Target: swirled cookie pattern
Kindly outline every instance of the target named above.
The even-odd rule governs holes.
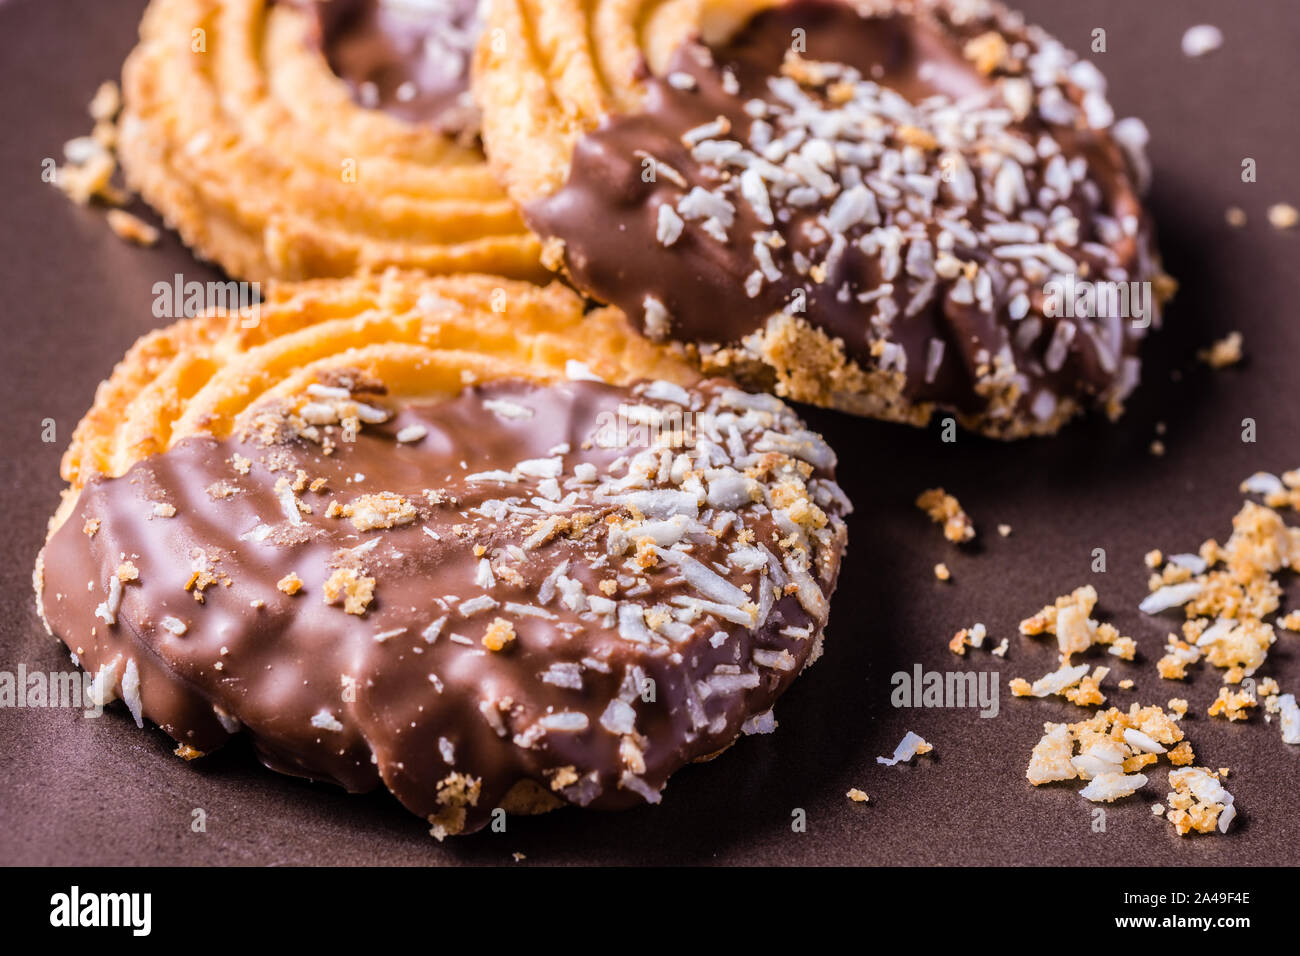
[[[469,48],[477,32],[472,4],[426,4],[388,0],[329,0],[325,4],[250,0],[152,0],[141,25],[140,40],[123,69],[124,108],[116,147],[128,180],[198,254],[217,263],[235,277],[253,281],[341,276],[393,266],[435,273],[482,272],[539,280],[538,245],[488,170],[477,143],[477,115],[464,90]]]
[[[670,773],[728,747],[744,730],[770,730],[772,703],[818,654],[845,539],[846,500],[833,480],[834,454],[781,402],[696,373],[637,337],[612,311],[584,317],[572,292],[485,280],[390,277],[278,289],[251,329],[246,316],[194,319],[137,345],[96,399],[100,412],[130,393],[153,411],[112,429],[97,411],[86,418],[64,468],[72,482],[37,569],[38,600],[47,623],[95,678],[101,700],[120,695],[138,722],[153,720],[192,758],[246,732],[269,767],[359,790],[384,784],[440,837],[480,828],[498,807],[521,814],[569,803],[611,808],[659,801]]]
[[[1139,194],[1141,170],[1140,123],[1115,123],[1098,70],[1000,6],[982,0],[860,4],[807,0],[768,6],[722,40],[707,42],[721,11],[734,23],[737,4],[596,4],[586,13],[573,5],[497,0],[488,25],[506,39],[481,47],[478,79],[489,155],[547,245],[549,261],[589,294],[625,309],[651,337],[693,343],[706,367],[726,369],[787,396],[886,418],[923,423],[937,410],[953,413],[970,427],[1001,437],[1054,431],[1081,408],[1096,405],[1115,415],[1139,378],[1138,347],[1168,294]],[[590,42],[582,51],[561,40],[560,21]],[[516,145],[524,134],[544,142],[525,162]],[[1074,290],[1098,291],[1081,304]]]

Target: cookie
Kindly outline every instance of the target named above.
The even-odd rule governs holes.
[[[1084,408],[1099,407],[1116,416],[1139,379],[1138,348],[1169,294],[1142,200],[1144,130],[1138,121],[1115,122],[1098,69],[1000,5],[983,0],[666,2],[634,4],[492,0],[473,76],[489,160],[546,244],[544,259],[596,299],[623,308],[651,338],[691,344],[705,369],[725,371],[783,396],[885,419],[924,424],[940,412],[995,438],[1051,433]]]
[[[474,0],[430,4],[407,0],[152,0],[141,25],[139,42],[123,67],[123,110],[116,145],[128,183],[155,207],[193,250],[237,278],[253,281],[340,276],[392,266],[441,274],[470,271],[542,280],[538,243],[486,168],[478,143],[477,114],[466,90],[470,51],[479,29]]]
[[[590,313],[569,289],[478,277],[435,278],[393,274],[272,286],[259,314],[203,315],[143,337],[101,387],[62,464],[68,486],[35,571],[37,602],[46,623],[94,678],[100,701],[121,697],[139,725],[148,718],[177,740],[177,754],[192,759],[245,732],[268,767],[362,791],[383,784],[441,837],[485,826],[496,809],[527,814],[566,804],[611,808],[658,802],[669,775],[687,762],[715,756],[746,731],[770,731],[772,703],[818,654],[846,537],[847,501],[833,479],[835,456],[781,401],[699,373],[641,337],[612,309]]]

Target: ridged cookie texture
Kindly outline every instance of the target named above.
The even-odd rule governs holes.
[[[152,0],[140,26],[140,41],[123,68],[123,107],[117,147],[129,184],[156,208],[192,249],[238,278],[253,281],[341,276],[393,266],[435,273],[479,272],[540,280],[539,246],[487,168],[472,131],[453,135],[433,124],[412,121],[360,103],[355,89],[333,71],[321,43],[321,22],[311,3],[258,0]]]
[[[148,718],[176,739],[178,755],[192,760],[245,732],[268,767],[361,790],[384,784],[440,838],[481,828],[497,809],[531,814],[566,804],[607,808],[658,802],[673,771],[726,749],[744,733],[773,730],[772,703],[818,655],[846,538],[847,500],[834,481],[835,454],[783,402],[709,377],[637,334],[615,309],[590,312],[571,290],[481,276],[438,278],[393,272],[378,276],[272,286],[258,310],[189,319],[141,339],[102,387],[63,461],[67,488],[36,570],[37,601],[46,623],[94,678],[95,700],[122,699],[139,725]]]
[[[623,309],[649,337],[691,345],[703,369],[721,370],[782,396],[890,420],[924,424],[941,413],[994,438],[1048,434],[1086,408],[1117,416],[1140,376],[1139,348],[1170,294],[1141,197],[1147,175],[1141,122],[1115,119],[1099,70],[992,0],[789,0],[785,2],[688,0],[490,0],[473,78],[490,163],[545,244],[543,258],[588,296]]]

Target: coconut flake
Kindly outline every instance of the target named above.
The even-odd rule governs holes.
[[[1194,574],[1203,574],[1207,569],[1208,565],[1206,561],[1198,555],[1186,553],[1172,555],[1168,559],[1168,563],[1184,568],[1190,571]]]
[[[327,709],[322,709],[310,718],[310,722],[312,726],[318,729],[340,732],[344,729],[343,724]]]
[[[602,383],[606,380],[596,374],[585,363],[571,359],[566,361],[565,370],[566,377],[572,381],[588,381]]]
[[[652,634],[645,624],[644,617],[644,610],[640,605],[629,602],[622,602],[617,607],[618,629],[620,637],[634,643],[646,644],[652,641]]]
[[[1166,585],[1148,595],[1139,605],[1139,609],[1144,613],[1153,615],[1172,608],[1181,606],[1200,595],[1204,586],[1202,582],[1192,581],[1179,584]]]
[[[1224,42],[1224,37],[1220,29],[1214,25],[1200,24],[1188,28],[1184,33],[1181,40],[1181,46],[1183,54],[1191,59],[1203,56],[1220,48]]]
[[[706,597],[712,600],[741,608],[750,601],[746,593],[695,559],[680,551],[656,547],[656,553],[661,559],[678,567],[689,584]]]
[[[1080,791],[1080,795],[1091,802],[1110,802],[1131,795],[1146,785],[1148,778],[1141,774],[1127,775],[1121,772],[1108,772],[1096,776]]]
[[[931,748],[922,737],[909,730],[894,750],[892,757],[877,757],[877,763],[889,766],[893,766],[901,762],[909,761],[919,753],[927,751]]]
[[[1270,473],[1262,472],[1257,472],[1241,483],[1239,490],[1244,494],[1253,494],[1261,496],[1266,496],[1279,493],[1285,493],[1286,487],[1279,477]]]
[[[684,227],[684,222],[675,209],[668,202],[659,206],[656,235],[659,242],[666,247],[672,246],[681,235]]]
[[[163,617],[160,621],[160,626],[174,636],[178,637],[184,635],[188,629],[188,625],[183,621],[173,616],[168,615]]]
[[[619,784],[621,788],[629,790],[640,795],[650,804],[658,804],[662,799],[661,794],[650,786],[640,777],[625,770],[620,777]]]
[[[238,540],[260,542],[264,540],[271,534],[274,529],[271,525],[264,523],[260,523],[251,530],[240,535]]]
[[[134,659],[129,659],[126,666],[121,682],[122,698],[138,727],[143,727],[142,712],[142,703],[140,693],[140,680],[138,668]]]
[[[1300,708],[1297,704],[1295,695],[1288,693],[1279,697],[1277,701],[1280,717],[1282,739],[1284,743],[1292,745],[1300,745]]]
[[[87,693],[92,703],[100,707],[105,706],[116,698],[117,672],[121,659],[120,655],[103,666],[97,672]]]
[[[299,503],[288,481],[281,481],[276,489],[276,497],[287,520],[293,526],[301,526],[303,522],[299,508]]]
[[[777,722],[772,711],[768,709],[765,713],[755,715],[746,720],[741,727],[742,733],[749,735],[763,735],[773,733],[777,727]]]
[[[462,602],[457,609],[462,616],[469,617],[493,609],[498,606],[498,602],[487,594],[479,596]]]
[[[395,439],[399,443],[412,443],[417,442],[424,438],[427,434],[427,428],[419,424],[412,424],[404,427],[396,433]]]
[[[524,405],[504,399],[487,399],[482,402],[483,407],[498,417],[509,420],[524,420],[531,419],[534,415],[534,410]]]
[[[1089,665],[1081,664],[1073,667],[1064,665],[1056,671],[1040,678],[1034,682],[1031,688],[1032,695],[1040,698],[1059,693],[1079,682],[1089,672]]]
[[[239,732],[242,726],[239,720],[214,704],[213,709],[214,716],[225,732],[232,735]]]
[[[123,592],[123,583],[115,574],[109,578],[108,593],[105,601],[96,606],[95,616],[103,620],[107,625],[112,626],[116,624],[117,617]]]
[[[419,636],[424,637],[424,644],[433,644],[434,642],[442,632],[442,628],[446,626],[447,620],[447,615],[443,613],[442,617],[436,620],[422,631]]]
[[[589,719],[585,713],[564,711],[545,715],[538,720],[537,724],[546,731],[561,732],[580,732],[586,730],[589,725]]]
[[[581,690],[583,686],[582,670],[579,664],[572,662],[554,662],[546,671],[542,673],[541,678],[544,683],[575,690]]]
[[[1138,751],[1154,754],[1162,754],[1166,753],[1166,748],[1144,732],[1133,728],[1126,728],[1123,734],[1125,742]]]
[[[599,720],[602,727],[609,732],[616,735],[632,734],[635,730],[636,712],[628,703],[618,699],[610,701]]]

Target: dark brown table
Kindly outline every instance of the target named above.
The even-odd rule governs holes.
[[[944,445],[938,435],[815,412],[810,417],[841,451],[841,482],[859,505],[824,657],[777,706],[778,733],[742,741],[722,759],[680,773],[660,806],[615,815],[564,811],[440,846],[387,794],[359,796],[269,773],[238,745],[192,766],[174,758],[162,731],[136,729],[120,708],[95,721],[58,709],[0,709],[0,863],[506,864],[517,850],[531,863],[932,864],[1142,864],[1295,863],[1300,845],[1300,748],[1283,746],[1276,724],[1231,725],[1204,716],[1219,673],[1203,670],[1186,686],[1160,681],[1153,666],[1173,619],[1140,616],[1147,549],[1192,550],[1206,537],[1225,539],[1240,501],[1236,485],[1254,470],[1299,467],[1300,231],[1278,233],[1264,218],[1271,202],[1300,202],[1300,86],[1294,78],[1300,11],[1293,0],[1091,0],[1072,3],[1026,0],[1020,6],[1074,49],[1087,50],[1093,28],[1106,29],[1108,52],[1092,57],[1110,79],[1117,112],[1146,119],[1157,178],[1152,198],[1168,266],[1183,288],[1146,354],[1145,383],[1120,425],[1086,420],[1055,439],[1002,446],[969,437]],[[43,631],[33,607],[29,573],[59,492],[58,457],[98,383],[135,338],[151,328],[154,282],[214,277],[169,235],[153,250],[131,247],[110,233],[99,210],[76,208],[40,179],[41,160],[89,129],[84,105],[130,49],[144,0],[0,0],[0,288],[3,292],[4,421],[0,481],[8,525],[0,565],[0,670],[67,668],[67,652]],[[1022,775],[1044,720],[1079,720],[1083,713],[1061,700],[1012,700],[1006,684],[1012,676],[1036,677],[1055,667],[1055,649],[1017,636],[1016,623],[1059,594],[1088,581],[1098,586],[1105,614],[1140,643],[1142,663],[1117,666],[1108,683],[1113,703],[1189,697],[1197,714],[1184,724],[1203,761],[1229,768],[1240,815],[1230,835],[1180,839],[1148,810],[1165,792],[1162,769],[1145,795],[1109,806],[1105,833],[1093,832],[1091,809],[1070,786],[1032,789]],[[988,669],[1001,675],[1001,715],[983,720],[970,710],[896,710],[889,704],[890,675],[918,663],[929,669]],[[957,550],[911,504],[918,491],[939,483],[958,495],[981,529],[976,548]],[[945,648],[955,629],[979,621],[1012,644],[1005,662],[977,650],[962,661]],[[1195,362],[1196,350],[1234,328],[1244,332],[1248,360],[1214,373]],[[1287,688],[1300,690],[1300,635],[1282,634],[1267,667]],[[1182,56],[1181,33],[1198,21],[1221,26],[1225,48],[1197,61]],[[933,741],[937,753],[910,766],[877,767],[909,728]],[[1237,231],[1223,221],[1229,204],[1246,209],[1250,224]],[[1168,423],[1163,458],[1147,452],[1158,422]],[[1240,182],[1242,157],[1258,161],[1258,183]],[[1092,550],[1107,551],[1108,573],[1090,573]],[[953,570],[952,583],[935,582],[931,568],[940,559]],[[807,833],[791,832],[792,809],[807,810]],[[1242,444],[1241,421],[1257,421],[1258,442]],[[872,795],[866,807],[843,796],[855,785]],[[193,809],[206,811],[206,833],[191,832]],[[46,418],[57,422],[58,442],[41,442]],[[1113,688],[1126,675],[1138,683],[1130,693]]]

